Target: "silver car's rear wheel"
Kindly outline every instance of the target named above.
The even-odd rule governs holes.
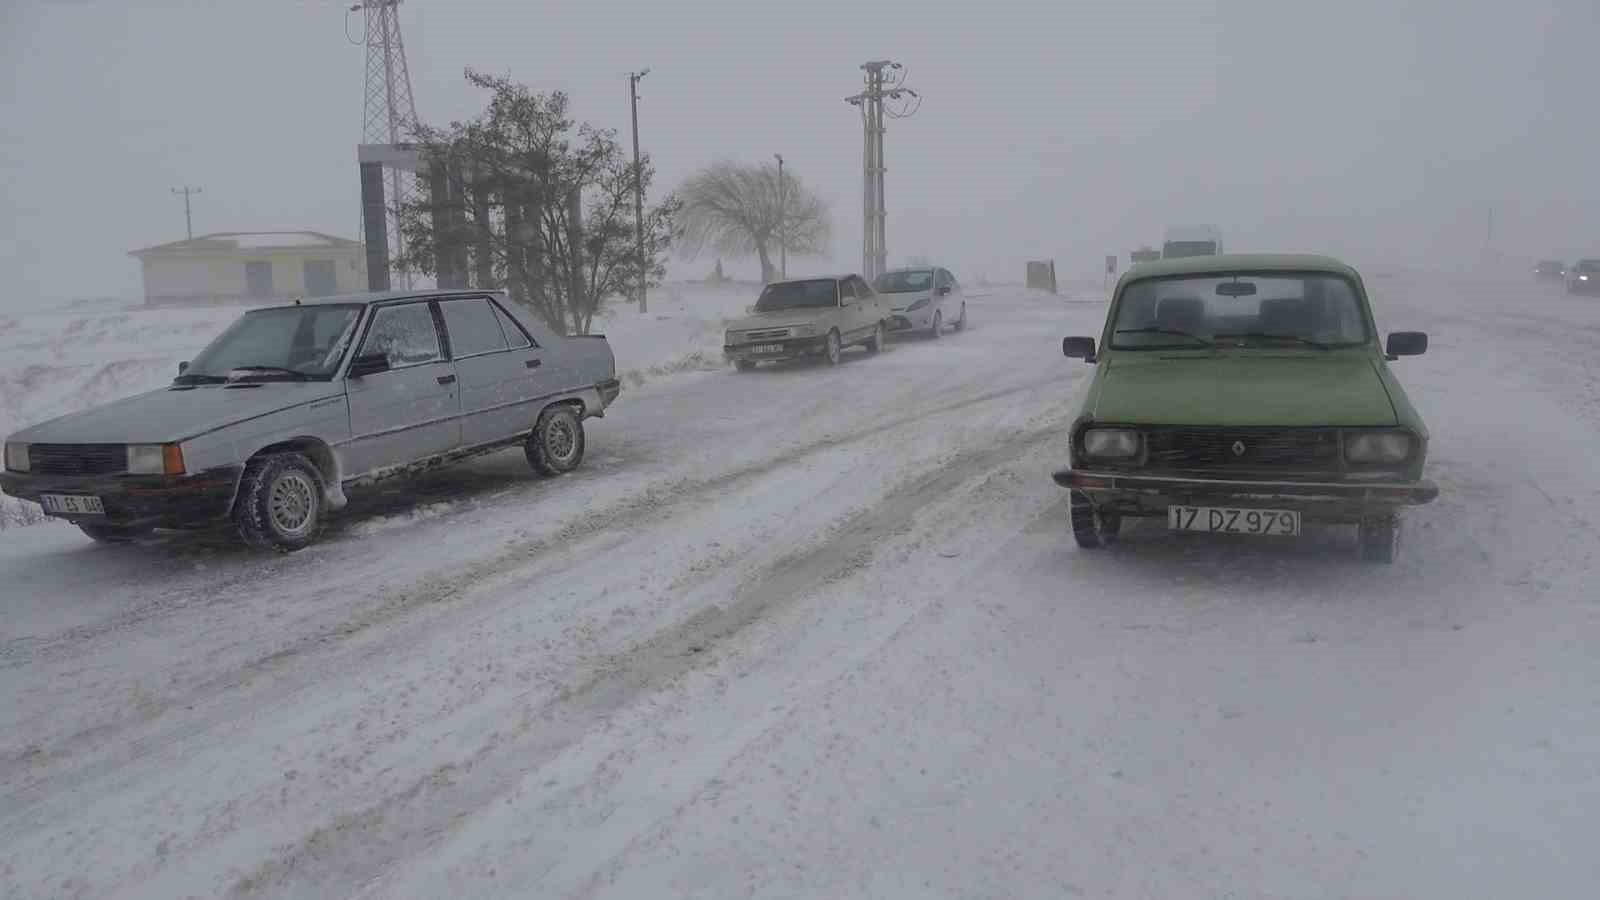
[[[585,437],[581,419],[571,406],[563,404],[546,409],[541,415],[538,423],[525,444],[525,454],[531,466],[539,473],[550,476],[566,473],[576,468],[582,460],[585,446]]]

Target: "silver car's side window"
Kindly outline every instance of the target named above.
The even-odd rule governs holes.
[[[382,352],[387,356],[391,369],[440,361],[443,356],[438,334],[428,303],[412,303],[407,305],[384,307],[378,310],[360,353],[363,355]]]
[[[448,332],[453,357],[457,359],[506,350],[508,347],[504,333],[493,309],[487,299],[454,299],[441,302],[440,306]]]
[[[538,346],[524,332],[522,328],[511,319],[510,315],[496,304],[494,308],[501,325],[503,332],[509,343],[510,348],[514,350],[526,348],[530,346]]]

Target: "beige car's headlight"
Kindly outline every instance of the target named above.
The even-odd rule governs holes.
[[[814,325],[800,325],[790,329],[791,336],[798,337],[809,337],[816,336],[819,332],[819,328]]]
[[[1138,432],[1130,429],[1102,428],[1091,428],[1083,434],[1084,451],[1087,456],[1103,459],[1131,459],[1140,453],[1140,437]]]
[[[30,471],[29,448],[28,443],[12,442],[6,442],[4,449],[4,466],[7,471],[19,473],[26,473]]]

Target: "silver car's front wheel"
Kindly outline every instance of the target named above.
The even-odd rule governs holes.
[[[251,460],[242,478],[234,512],[235,525],[245,542],[254,547],[282,552],[291,552],[308,546],[316,540],[322,527],[325,491],[322,474],[304,454],[287,452],[271,454]]]
[[[825,349],[826,361],[828,365],[835,366],[839,364],[841,355],[842,348],[840,336],[837,331],[830,331],[827,336]]]

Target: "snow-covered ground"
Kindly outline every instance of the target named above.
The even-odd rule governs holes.
[[[715,350],[720,322],[750,301],[653,300],[651,316],[607,323],[623,368],[643,372],[591,432],[585,467],[563,479],[535,480],[515,451],[354,498],[323,545],[283,558],[186,538],[102,548],[59,524],[7,531],[0,555],[0,894],[8,896],[597,896],[1588,897],[1600,890],[1592,844],[1600,833],[1600,464],[1600,304],[1522,281],[1485,283],[1397,274],[1371,279],[1381,327],[1430,331],[1430,353],[1395,364],[1434,433],[1430,468],[1444,495],[1410,514],[1403,559],[1391,568],[1360,565],[1347,529],[1314,529],[1294,543],[1172,536],[1145,522],[1110,552],[1077,551],[1066,529],[1066,498],[1047,475],[1063,458],[1066,401],[1090,369],[1060,356],[1060,336],[1098,332],[1104,301],[999,290],[972,301],[973,329],[940,341],[906,340],[833,369],[797,366],[739,375],[692,354]]]

